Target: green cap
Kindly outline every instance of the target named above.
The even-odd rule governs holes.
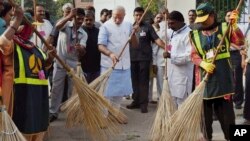
[[[197,7],[196,12],[197,16],[195,22],[196,23],[200,23],[206,21],[210,13],[214,11],[214,7],[208,2],[204,3],[202,3]]]

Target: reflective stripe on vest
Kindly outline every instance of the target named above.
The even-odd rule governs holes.
[[[197,50],[202,57],[202,59],[209,62],[210,58],[209,60],[206,59],[206,55],[203,49],[202,48],[201,44],[200,37],[198,30],[194,30],[193,32],[195,44],[196,46],[195,45],[196,52]],[[218,53],[217,58],[216,56],[216,60],[225,59],[223,58],[228,58],[230,57],[229,46],[229,41],[227,37],[226,36],[224,43],[225,41],[226,48],[226,52],[222,53]],[[226,23],[222,23],[222,31],[224,35],[225,33],[227,28],[227,24]]]
[[[19,65],[19,78],[15,78],[14,81],[17,84],[25,84],[40,85],[48,85],[48,80],[46,79],[41,80],[37,78],[27,78],[25,75],[25,70],[23,57],[22,52],[20,48],[20,46],[16,45],[17,55],[18,53]],[[38,47],[39,52],[41,53],[45,60],[46,56]]]

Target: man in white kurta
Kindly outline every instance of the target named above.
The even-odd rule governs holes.
[[[169,14],[169,18],[168,25],[170,29],[168,30],[167,35],[169,40],[169,44],[167,47],[168,53],[165,53],[165,57],[169,58],[168,59],[167,65],[167,73],[169,84],[171,94],[177,106],[178,106],[187,98],[189,94],[191,94],[192,89],[193,73],[193,63],[192,65],[190,54],[191,56],[191,45],[189,39],[189,32],[192,30],[184,23],[184,19],[183,16],[180,12],[176,11],[174,11]]]
[[[117,58],[127,41],[128,41],[133,28],[131,23],[123,21],[125,14],[125,10],[122,6],[117,6],[113,11],[111,19],[103,24],[100,28],[98,39],[98,47],[101,53],[101,73],[104,73],[107,69],[111,67],[117,62],[108,81],[104,92],[104,96],[117,108],[119,109],[123,96],[129,95],[133,93],[132,87],[130,67],[130,57],[129,46],[128,44],[120,58]],[[136,38],[134,34],[131,39]],[[118,60],[119,59],[119,63]]]
[[[42,35],[44,39],[47,39],[49,36],[51,32],[53,27],[51,23],[49,22],[51,21],[46,20],[45,17],[45,10],[43,6],[41,5],[36,5],[36,14],[35,12],[37,20],[36,28],[38,32]],[[34,43],[39,47],[42,48],[43,44],[39,37],[34,33],[33,34],[30,40],[30,41]]]

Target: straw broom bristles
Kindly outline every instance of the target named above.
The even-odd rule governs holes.
[[[120,131],[117,125],[117,122],[113,122],[114,118],[115,119],[119,121],[122,121],[127,118],[118,110],[112,107],[109,102],[107,102],[105,98],[102,96],[98,94],[92,89],[86,86],[88,85],[82,81],[79,81],[80,78],[79,78],[74,75],[72,75],[72,79],[75,87],[78,91],[80,91],[85,94],[81,94],[75,95],[70,99],[75,102],[73,105],[69,105],[69,109],[67,109],[67,115],[71,115],[71,116],[67,118],[71,118],[71,120],[68,120],[68,125],[71,126],[78,125],[79,123],[83,125],[91,137],[95,140],[107,140],[109,136],[110,136],[114,135]],[[105,114],[105,109],[108,109],[107,110],[111,116],[107,116],[106,112]]]
[[[182,103],[178,109],[171,117],[167,123],[167,128],[171,130],[166,134],[166,141],[197,141],[200,137],[200,135],[202,131],[201,125],[202,121],[203,107],[203,95],[205,88],[206,83],[204,79],[197,87],[193,93]]]
[[[89,86],[95,90],[100,94],[102,95],[104,94],[104,90],[106,86],[108,80],[113,70],[112,66],[111,68],[110,68],[107,70],[100,76],[92,82],[91,82]]]
[[[169,120],[169,122],[167,122],[167,126],[170,130],[171,131],[167,132],[167,137],[166,141],[195,141],[200,139],[202,130],[201,126],[202,122],[203,106],[203,95],[205,88],[207,80],[208,80],[209,75],[208,72],[202,81],[191,95],[183,102],[179,108]],[[214,63],[219,50],[222,46],[222,44],[229,30],[229,27],[228,27],[216,49],[214,57],[212,63]],[[236,9],[238,12],[238,10],[240,6],[243,2],[243,0],[240,0],[240,1]]]
[[[72,81],[76,88],[80,101],[80,105],[82,109],[84,112],[80,118],[79,116],[79,120],[82,121],[86,129],[90,136],[94,139],[103,140],[107,140],[108,135],[112,135],[118,131],[118,127],[117,125],[116,127],[114,123],[109,123],[110,118],[106,118],[104,115],[103,109],[107,109],[110,114],[111,115],[115,115],[110,117],[114,118],[114,117],[119,121],[123,121],[125,116],[116,109],[113,107],[111,105],[105,98],[97,94],[97,92],[92,89],[86,84],[78,77],[75,74],[68,65],[64,63],[64,62],[56,53],[52,53],[52,54],[67,72],[72,79]],[[49,50],[53,50],[53,47],[49,45],[43,37],[37,30],[33,28],[34,31],[41,40],[46,46]],[[24,21],[32,27],[32,24],[28,21],[26,17],[24,17]],[[108,125],[109,125],[107,129],[108,130],[102,130],[101,127]],[[9,0],[9,1],[11,5],[16,6],[16,5],[13,1]]]
[[[100,94],[103,94],[105,88],[109,77],[111,74],[116,64],[116,63],[104,73],[95,80],[89,86]],[[78,112],[76,113],[80,112],[78,108],[77,107],[78,102],[76,97],[72,97],[72,100],[67,102],[62,108],[62,110],[66,110],[73,113]],[[121,123],[125,123],[127,119],[126,116],[119,112],[115,114],[109,111],[109,114],[108,119],[115,120]],[[119,55],[118,54],[118,58],[120,58],[128,44],[132,36],[135,32],[135,30],[133,30],[132,33],[126,43],[123,47]],[[150,0],[147,7],[144,12],[141,18],[137,24],[139,25],[139,24],[144,16],[145,16],[146,12],[148,9],[153,0]],[[71,120],[75,118],[75,117],[72,118],[70,117],[69,116],[67,120],[71,121],[71,123],[73,123],[68,125],[73,125],[75,124],[74,121]],[[70,102],[75,102],[74,105],[75,108],[71,107],[68,106],[70,106]],[[70,110],[72,111],[69,111]]]
[[[66,123],[68,127],[72,127],[79,124],[83,122],[81,118],[84,113],[80,106],[80,102],[78,96],[79,95],[72,95],[61,107],[60,109],[63,111],[66,111],[67,115],[67,118]],[[110,75],[112,72],[112,68],[109,69],[99,77],[89,84],[90,88],[94,89],[96,91],[102,96],[105,87],[108,79]],[[106,117],[109,118],[108,120],[123,122],[127,120],[127,117],[122,113],[120,112],[115,114],[109,113],[110,116]],[[85,77],[83,76],[82,76],[83,78]],[[111,116],[112,115],[114,116]]]
[[[11,118],[6,111],[5,105],[4,107],[3,104],[0,108],[0,141],[26,141],[26,140],[22,134],[18,129],[14,123]]]
[[[176,110],[177,109],[176,105],[173,100],[171,94],[167,77],[167,61],[166,59],[165,66],[165,78],[163,82],[163,86],[162,93],[159,99],[160,99],[155,118],[151,131],[151,137],[153,141],[162,141],[166,140],[167,136],[168,132],[169,134],[170,128],[167,126],[166,126],[169,121],[170,118]],[[165,27],[166,25],[165,34],[166,40],[165,45],[169,43],[166,42],[168,42],[166,28],[167,30],[167,14],[165,14]],[[165,4],[164,5],[167,10],[167,0],[165,0]]]
[[[169,80],[165,79],[164,78],[163,87],[162,93],[160,98],[159,103],[157,110],[156,115],[151,131],[151,137],[153,141],[163,141],[168,137],[166,136],[169,131],[169,127],[166,126],[166,123],[169,122],[169,119],[176,110],[176,106],[172,99],[172,95],[171,97],[170,92],[168,81]]]
[[[79,99],[78,95],[73,94],[60,108],[62,111],[66,111],[67,117],[66,121],[66,125],[69,127],[72,127],[79,124],[80,123],[82,123],[84,119],[82,119],[84,112],[81,108]],[[109,68],[109,69],[96,79],[92,82],[88,86],[98,92],[99,95],[102,96],[108,79],[111,74],[113,69],[111,68]],[[111,114],[106,118],[110,118],[107,120],[110,120],[120,122],[125,122],[127,119],[125,115],[123,113],[119,112],[112,116],[111,117],[112,113],[108,113]],[[84,76],[81,76],[82,79],[84,79]],[[76,92],[75,90],[74,92]]]

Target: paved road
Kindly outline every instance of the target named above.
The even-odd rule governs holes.
[[[121,125],[123,132],[116,137],[109,140],[112,141],[149,141],[149,135],[156,109],[156,104],[150,104],[149,107],[149,113],[143,114],[141,113],[139,109],[135,110],[129,110],[124,108],[123,110],[126,115],[128,116],[129,120],[128,119],[128,124],[124,125]],[[58,120],[52,123],[51,124],[49,131],[48,137],[46,137],[46,141],[90,141],[89,137],[87,135],[81,127],[76,127],[69,129],[65,127],[65,114],[61,113]],[[215,121],[213,125],[214,132],[213,136],[213,140],[216,141],[223,141],[224,139],[222,132],[219,125],[218,121]],[[243,110],[235,110],[236,116],[237,118],[236,123],[241,123],[243,119],[241,115],[242,111]],[[123,102],[123,107],[124,107],[132,101],[124,99]]]

